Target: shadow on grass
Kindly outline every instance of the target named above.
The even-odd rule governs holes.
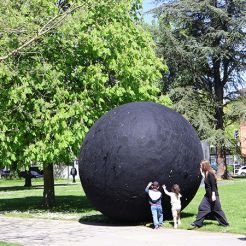
[[[183,218],[187,218],[194,217],[196,214],[193,213],[181,212],[181,220]]]
[[[42,207],[42,197],[38,196],[37,197],[33,196],[28,196],[30,197],[15,198],[9,199],[1,199],[0,206],[0,212],[2,213],[15,211],[22,212],[48,211]],[[56,206],[52,209],[47,210],[50,212],[61,212],[65,213],[72,212],[85,213],[91,211],[95,210],[94,209],[93,207],[85,196],[74,196],[71,195],[67,196],[57,196],[56,199]]]
[[[0,192],[15,191],[27,190],[34,189],[43,189],[43,185],[35,185],[31,187],[18,186],[4,187],[0,187]]]
[[[15,191],[27,190],[36,189],[43,189],[43,185],[33,185],[30,187],[25,187],[23,182],[23,186],[12,186],[0,187],[0,192]],[[60,183],[59,184],[55,184],[55,187],[62,186],[71,186],[75,184]]]

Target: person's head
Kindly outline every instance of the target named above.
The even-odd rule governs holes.
[[[155,181],[152,183],[152,189],[157,189],[155,190],[159,189],[159,182]]]
[[[203,172],[207,172],[212,170],[212,168],[208,160],[202,160],[200,164],[200,166]]]
[[[178,184],[174,184],[171,189],[171,191],[175,193],[175,194],[179,194],[180,192],[180,188]]]

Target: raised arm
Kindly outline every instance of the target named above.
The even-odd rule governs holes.
[[[166,195],[171,196],[171,193],[167,191],[166,186],[164,185],[162,186],[164,191]]]
[[[148,192],[149,190],[149,188],[152,184],[152,182],[149,182],[145,189],[145,192]]]

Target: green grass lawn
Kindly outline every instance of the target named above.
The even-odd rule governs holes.
[[[0,246],[19,246],[22,244],[9,243],[0,241]]]
[[[27,188],[23,187],[24,180],[0,180],[0,213],[7,216],[30,217],[53,219],[64,219],[82,221],[95,222],[114,223],[94,209],[87,199],[83,191],[79,182],[74,184],[65,180],[57,180],[55,185],[56,201],[57,205],[54,209],[47,211],[41,208],[42,191],[43,193],[42,181],[37,179],[33,179],[33,188]],[[202,228],[195,230],[217,231],[221,232],[242,233],[246,233],[246,211],[245,207],[246,195],[245,189],[246,185],[246,179],[236,179],[228,181],[219,181],[219,190],[222,207],[227,217],[231,227],[226,227],[218,226],[218,222],[207,220]],[[182,222],[181,229],[190,229],[190,223],[194,221],[196,216],[198,206],[204,194],[204,187],[200,187],[196,195],[189,205],[182,211]],[[171,221],[164,221],[164,227],[171,228],[172,224]],[[151,224],[145,224],[148,226]]]
[[[246,211],[245,207],[246,197],[246,190],[245,192],[246,184],[246,179],[235,179],[233,180],[223,181],[219,181],[218,184],[219,193],[221,202],[222,208],[225,213],[227,218],[230,225],[229,227],[218,226],[217,221],[205,220],[204,222],[204,226],[198,230],[214,231],[236,233],[246,233]],[[182,221],[182,228],[186,229],[190,227],[190,223],[194,221],[197,213],[198,206],[204,194],[204,187],[200,187],[196,195],[190,204],[182,211],[184,219]]]
[[[89,216],[95,216],[100,214],[100,212],[96,211],[89,202],[86,197],[82,189],[80,182],[74,184],[70,181],[64,180],[55,180],[55,186],[56,202],[57,206],[51,210],[46,210],[41,207],[42,198],[43,190],[43,181],[40,179],[32,179],[32,187],[30,188],[23,187],[24,183],[24,180],[0,180],[0,214],[4,214],[9,216],[28,217],[33,217],[55,219],[62,219],[77,220],[85,218],[85,219]]]

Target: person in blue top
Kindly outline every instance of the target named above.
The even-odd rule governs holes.
[[[147,192],[149,197],[149,202],[153,219],[154,229],[157,229],[161,227],[163,222],[163,216],[161,198],[162,200],[162,194],[159,190],[159,183],[156,181],[152,182],[154,183],[151,182],[150,181],[145,189],[145,192]]]

